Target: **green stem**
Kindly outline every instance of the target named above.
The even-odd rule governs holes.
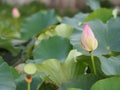
[[[93,51],[90,52],[91,58],[93,69],[93,71],[96,76],[96,73],[97,75],[96,70],[94,59],[94,56],[92,52]]]
[[[30,90],[30,83],[28,83],[28,90]]]

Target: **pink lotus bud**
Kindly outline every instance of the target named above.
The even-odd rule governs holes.
[[[85,49],[87,51],[92,51],[96,49],[98,45],[97,39],[95,37],[91,29],[88,25],[89,24],[84,24],[84,29],[82,33],[82,37],[81,38],[80,43],[83,49]]]
[[[17,8],[13,8],[12,11],[12,16],[15,18],[19,18],[20,16],[19,10]]]

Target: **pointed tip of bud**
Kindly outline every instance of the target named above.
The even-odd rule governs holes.
[[[93,32],[92,31],[92,30],[86,22],[84,25],[84,27],[82,35],[80,42],[81,45],[83,49],[85,49],[87,51],[92,51],[96,49],[98,45],[97,39],[95,37]]]
[[[91,36],[94,37],[94,35],[92,31],[92,30],[86,22],[84,25],[83,34],[84,32],[87,36]]]
[[[84,29],[83,30],[89,29],[88,28],[89,26],[86,22],[84,25]]]
[[[84,23],[84,28],[88,27],[90,26],[86,23]]]

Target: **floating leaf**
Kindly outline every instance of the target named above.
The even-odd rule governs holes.
[[[107,22],[112,16],[112,9],[101,8],[99,9],[98,9],[93,12],[89,14],[85,20],[86,21],[88,21],[98,19],[102,20],[103,22]]]
[[[34,35],[41,31],[43,31],[43,30],[51,25],[56,24],[58,22],[56,18],[55,14],[53,10],[49,10],[49,11],[45,13],[39,12],[38,12],[35,14],[31,16],[26,19],[25,20],[22,26],[21,33],[21,34],[24,39],[28,39],[32,37]]]
[[[107,58],[100,56],[99,59],[100,59],[102,71],[107,75],[119,75],[120,73],[120,69],[119,71],[120,67],[120,56]]]
[[[120,18],[114,18],[116,19],[113,18],[109,20],[107,24],[108,30],[110,30],[106,33],[108,33],[108,44],[109,46],[108,47],[111,51],[120,52],[120,46],[119,48],[120,44],[119,41],[120,43],[119,35],[120,37],[120,27],[119,22],[120,24]]]
[[[0,30],[0,38],[3,39],[10,39],[8,40],[13,39],[20,39],[20,33],[19,33],[17,29],[16,31],[16,28],[12,26],[8,23],[4,22],[0,22],[0,27],[1,25]]]
[[[91,9],[94,10],[101,8],[100,7],[100,0],[87,0],[87,5],[90,6]]]
[[[35,48],[33,51],[33,55],[34,59],[40,59],[42,61],[48,59],[57,59],[63,61],[64,61],[64,60],[67,56],[72,47],[71,46],[71,45],[68,39],[57,36],[53,36],[55,37],[51,37],[48,39],[42,40],[40,44],[39,42],[39,45],[36,47]]]
[[[15,47],[10,40],[4,40],[0,39],[0,48],[2,48],[11,52],[14,56],[19,53],[20,49],[20,48]]]
[[[120,82],[120,77],[112,77],[110,78],[105,79],[101,80],[100,80],[94,84],[90,90],[120,90],[119,84]]]
[[[14,78],[13,80],[12,74],[8,65],[7,64],[7,63],[1,61],[3,61],[1,57],[0,58],[0,73],[1,71],[0,76],[0,90],[15,90],[16,86],[15,85]]]
[[[36,64],[36,65],[38,69],[39,70],[37,70],[39,74],[40,72],[43,76],[40,77],[42,78],[48,82],[54,83],[59,86],[64,82],[66,82],[66,81],[76,77],[84,73],[85,67],[86,66],[80,63],[81,62],[76,62],[75,60],[75,56],[79,55],[77,54],[78,55],[74,54],[72,58],[71,56],[70,58],[70,55],[67,60],[64,61],[66,62],[60,62],[59,60],[53,59],[49,59],[39,64]],[[73,54],[74,53],[76,53],[76,51],[71,51],[69,55]]]
[[[79,89],[69,89],[72,90],[90,90],[91,86],[98,80],[98,77],[92,74],[87,74],[89,75],[82,75],[74,79],[68,81],[62,84],[62,85],[59,90],[70,90],[68,89],[73,87],[76,88],[81,88]]]
[[[10,52],[14,55],[18,54],[19,50],[19,49],[14,46],[14,43],[11,42],[14,40],[20,39],[20,34],[16,29],[16,28],[12,26],[8,23],[4,22],[0,22],[0,27],[1,25],[0,30],[0,48],[2,48],[9,51]]]
[[[80,13],[76,14],[73,18],[64,17],[63,21],[61,22],[67,24],[72,27],[76,29],[81,30],[83,28],[80,27],[85,18],[89,15],[88,14]]]

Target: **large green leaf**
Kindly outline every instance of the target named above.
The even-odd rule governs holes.
[[[0,73],[1,71],[0,76],[0,90],[15,90],[16,86],[15,87],[15,83],[10,70],[9,65],[8,67],[7,63],[4,62],[1,57],[0,58],[0,63],[1,61],[0,66]],[[1,62],[3,61],[3,63]]]
[[[91,9],[94,10],[101,8],[100,7],[100,0],[87,0],[87,5],[90,6]]]
[[[20,33],[19,33],[17,29],[16,31],[16,28],[8,23],[4,22],[0,22],[0,27],[1,25],[0,30],[0,38],[5,40],[6,39],[10,40],[15,39],[20,39]]]
[[[20,75],[16,69],[17,68],[15,68],[11,66],[10,68],[12,75],[14,79],[14,80],[18,78]]]
[[[1,65],[4,61],[0,55],[0,63]]]
[[[42,40],[40,44],[39,42],[39,46],[38,44],[33,51],[33,55],[34,59],[40,59],[42,62],[42,60],[51,59],[58,59],[64,61],[67,56],[72,47],[71,46],[71,45],[68,39],[57,36],[53,36],[55,37],[51,37],[48,39]]]
[[[78,30],[81,30],[81,27],[80,26],[84,20],[88,15],[89,14],[79,13],[77,14],[72,18],[64,17],[62,23],[64,23],[69,25]]]
[[[0,39],[0,48],[2,48],[9,51],[14,55],[17,55],[20,50],[20,48],[18,48],[13,45],[11,40],[8,40]]]
[[[99,59],[100,59],[102,71],[107,75],[119,75],[120,73],[120,56],[107,58],[100,56]]]
[[[59,90],[69,90],[68,88],[71,88],[74,87],[74,88],[80,88],[80,90],[90,90],[91,87],[99,79],[97,78],[98,77],[92,74],[88,74],[88,75],[82,75],[77,78],[72,80],[70,80],[62,84],[62,87],[61,86]],[[75,90],[79,90],[79,89],[75,89]],[[72,90],[72,89],[69,89]],[[73,90],[74,90],[74,89]]]
[[[14,55],[18,54],[19,51],[17,47],[16,49],[15,45],[14,47],[15,43],[14,45],[13,40],[19,40],[20,38],[20,32],[19,34],[18,30],[15,30],[17,29],[13,26],[12,26],[8,23],[4,22],[0,22],[0,27],[1,25],[0,30],[0,48],[7,50],[13,54]]]
[[[49,82],[54,83],[59,86],[64,82],[66,82],[66,81],[79,76],[79,75],[83,74],[85,69],[85,65],[84,65],[79,62],[75,61],[77,56],[78,56],[81,54],[75,50],[72,50],[69,55],[67,59],[63,62],[61,62],[58,60],[54,59],[50,59],[43,62],[39,64],[36,64],[36,65],[38,69],[38,73],[41,73],[42,75],[41,77],[45,80]]]
[[[53,10],[49,10],[49,11],[45,13],[39,12],[38,12],[35,14],[31,16],[26,19],[25,20],[22,26],[21,33],[22,37],[25,39],[29,39],[30,38],[37,33],[44,30],[45,28],[49,27],[49,26],[57,23],[58,22],[56,18],[55,14]]]
[[[112,78],[108,78],[106,79],[100,80],[94,84],[90,90],[120,90],[120,84],[119,86],[120,82],[120,77],[110,77]]]
[[[116,18],[116,19],[113,18],[109,20],[107,24],[108,30],[110,30],[106,33],[108,33],[108,44],[111,46],[108,46],[110,50],[120,52],[120,46],[119,48],[120,45],[119,41],[120,43],[120,37],[119,39],[120,35],[120,27],[119,22],[120,24],[120,18]]]
[[[38,53],[39,55],[39,53],[41,54],[41,52],[40,52],[37,50],[39,47],[40,50],[41,46],[40,45],[42,45],[43,48],[44,46],[44,45],[40,43],[42,42],[40,41],[45,42],[44,44],[48,44],[47,47],[46,47],[42,49],[47,49],[49,51],[50,49],[50,52],[42,51],[42,52],[46,52],[46,53],[43,57],[48,57],[48,54],[49,52],[49,56],[52,57],[54,55],[54,57],[59,57],[58,54],[60,54],[60,56],[64,58],[64,57],[67,53],[68,52],[69,52],[71,46],[68,39],[69,39],[71,34],[73,30],[70,26],[62,23],[62,24],[57,25],[53,25],[45,29],[44,32],[39,33],[36,38],[32,38],[34,39],[28,44],[26,49],[25,51],[25,55],[28,57],[30,57],[32,50],[35,48],[38,48],[36,49],[34,50],[36,50],[34,55],[36,56],[34,57],[38,57],[38,58],[42,56],[40,55],[41,56],[37,56],[37,54]],[[64,46],[67,48],[63,50],[64,52],[63,54],[61,53],[63,48],[61,47]],[[59,50],[57,49],[59,49],[60,53],[57,54],[55,49]],[[59,38],[57,37],[55,41],[55,36],[59,36]],[[55,48],[51,48],[51,46],[57,47]],[[65,52],[66,54],[63,56],[62,56]],[[52,55],[53,51],[55,54]],[[61,50],[60,52],[60,48],[62,48]],[[36,53],[36,51],[38,51],[38,52]],[[47,54],[47,56],[45,56],[46,54]],[[34,48],[32,47],[34,46]],[[62,45],[59,45],[60,44]]]
[[[87,21],[94,20],[95,19],[99,19],[103,21],[104,22],[108,21],[112,16],[112,9],[111,9],[102,8],[98,9],[88,15],[88,17],[84,20]]]
[[[98,55],[111,54],[112,51],[119,52],[120,50],[120,42],[119,44],[120,40],[119,38],[120,34],[119,30],[120,26],[119,24],[120,22],[120,18],[116,18],[118,19],[110,19],[107,24],[103,24],[101,21],[97,20],[88,22],[89,25],[93,31],[98,41],[98,48],[94,51],[94,55]],[[81,31],[76,31],[76,33],[75,31],[71,37],[71,40],[70,40],[73,46],[83,53],[85,54],[89,54],[86,52],[84,52],[86,51],[82,49],[80,45]]]

